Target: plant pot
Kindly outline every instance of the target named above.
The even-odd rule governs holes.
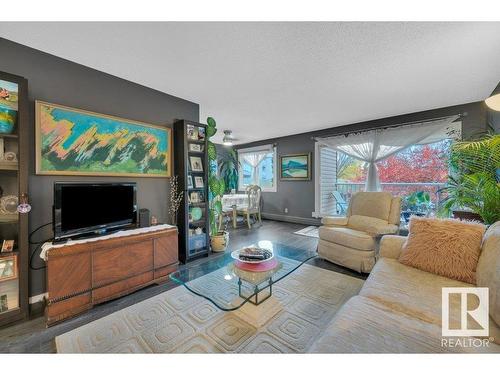
[[[211,235],[210,238],[211,247],[212,251],[217,252],[224,252],[226,249],[228,245],[229,241],[229,233],[225,231],[224,232],[220,232],[215,235]]]
[[[483,222],[483,220],[479,214],[469,211],[457,210],[453,210],[453,218],[464,220],[472,221],[472,220],[476,221]]]

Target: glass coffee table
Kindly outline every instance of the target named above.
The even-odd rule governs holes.
[[[177,283],[182,285],[191,292],[206,299],[223,311],[233,311],[249,322],[256,326],[260,326],[281,310],[280,304],[273,296],[273,285],[291,274],[307,261],[317,256],[316,250],[309,250],[299,249],[276,242],[266,241],[260,241],[251,245],[267,249],[272,251],[276,260],[275,265],[272,269],[260,272],[244,270],[237,267],[230,253],[226,253],[198,265],[189,266],[170,274],[170,278]]]

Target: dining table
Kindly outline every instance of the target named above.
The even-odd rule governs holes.
[[[232,193],[230,194],[224,194],[222,198],[223,215],[227,215],[229,214],[232,216],[233,228],[236,228],[237,224],[237,209],[246,207],[248,204],[248,195],[244,193]],[[222,217],[221,219],[221,226],[222,224]]]

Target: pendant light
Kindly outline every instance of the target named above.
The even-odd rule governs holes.
[[[485,101],[486,105],[491,109],[496,111],[500,111],[500,82],[499,84],[492,93]]]

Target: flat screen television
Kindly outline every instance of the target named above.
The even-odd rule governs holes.
[[[54,191],[53,222],[54,237],[56,241],[91,234],[101,234],[111,230],[136,225],[137,221],[136,188],[136,183],[78,183],[54,182]]]

